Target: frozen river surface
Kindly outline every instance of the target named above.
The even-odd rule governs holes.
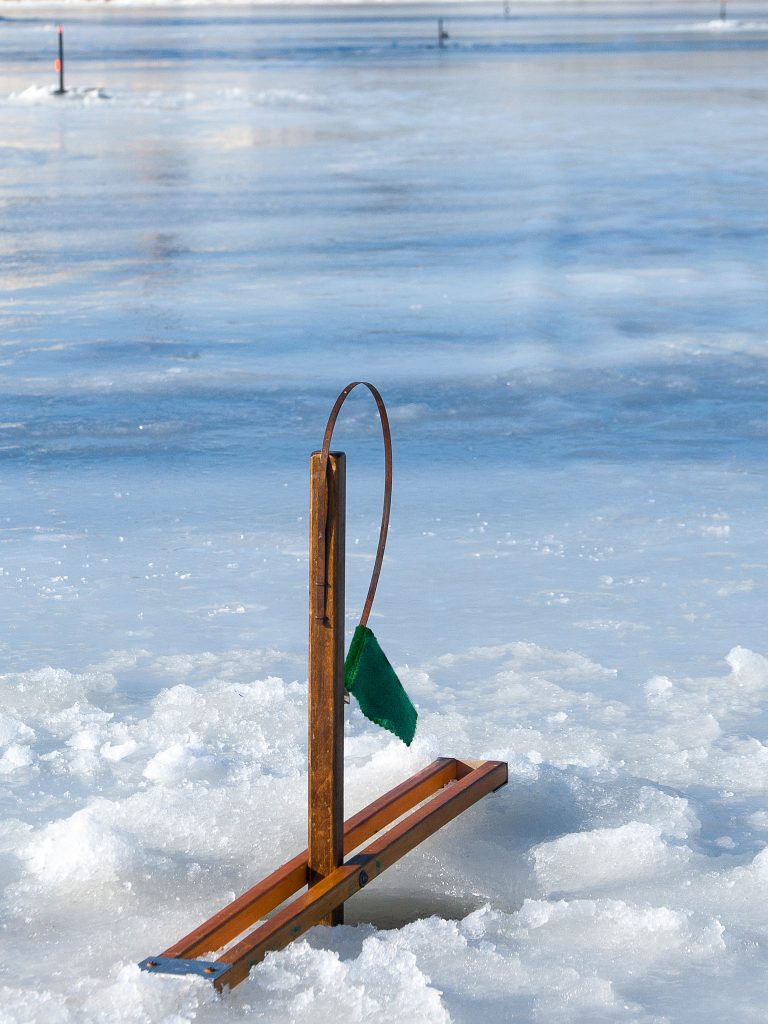
[[[768,876],[767,458],[768,15],[763,5],[729,4],[729,22],[712,21],[714,5],[608,6],[422,6],[170,8],[0,6],[0,654],[0,871],[3,948],[1,1020],[10,1022],[375,1021],[679,1024],[765,1021]],[[322,930],[267,962],[221,1004],[200,981],[140,976],[133,963],[161,949],[304,845],[307,462],[338,389],[360,376],[378,383],[392,412],[396,486],[390,545],[372,623],[420,709],[419,733],[410,751],[348,710],[348,813],[441,753],[509,759],[511,785],[415,852],[348,907],[349,928]],[[375,545],[382,459],[376,421],[364,396],[350,398],[337,438],[349,457],[348,626],[354,628]],[[69,94],[51,96],[58,20],[64,19]],[[451,37],[443,50],[435,42],[440,15]]]

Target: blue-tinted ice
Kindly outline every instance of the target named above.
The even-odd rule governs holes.
[[[392,411],[396,489],[390,543],[372,623],[420,707],[421,738],[407,756],[349,711],[350,811],[441,752],[509,758],[513,784],[474,819],[394,870],[387,924],[433,905],[444,918],[480,909],[460,926],[440,919],[392,935],[341,931],[282,955],[227,1005],[231,1019],[292,1020],[315,991],[314,1020],[682,1021],[757,1020],[763,1011],[766,810],[766,437],[768,12],[731,0],[724,25],[714,4],[679,5],[498,5],[166,8],[3,5],[0,35],[0,650],[6,673],[0,725],[2,911],[8,925],[11,1020],[222,1020],[199,989],[134,977],[130,964],[171,941],[303,844],[307,467],[338,389],[360,376],[376,382]],[[355,627],[375,547],[381,489],[381,446],[373,408],[363,395],[350,397],[337,436],[349,459],[348,626]],[[57,22],[64,21],[68,95],[52,97]],[[89,979],[78,992],[50,967],[68,956]],[[437,48],[438,16],[451,37]]]

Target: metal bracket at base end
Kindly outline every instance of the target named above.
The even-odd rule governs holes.
[[[137,965],[143,970],[155,973],[162,973],[180,975],[190,974],[199,976],[213,981],[232,966],[228,963],[193,960],[177,957],[169,957],[158,956],[146,958]]]

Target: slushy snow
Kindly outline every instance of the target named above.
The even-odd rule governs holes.
[[[355,925],[315,930],[287,951],[270,956],[245,984],[219,1003],[202,980],[142,976],[133,962],[156,953],[304,845],[305,686],[261,673],[257,657],[232,680],[227,658],[203,657],[210,681],[194,688],[180,682],[159,692],[146,713],[132,709],[109,672],[76,676],[59,669],[4,677],[3,755],[8,804],[36,825],[9,814],[2,827],[7,934],[5,1006],[13,1019],[162,1021],[242,1019],[384,1020],[472,1021],[481,1010],[496,1020],[712,1020],[725,1009],[724,989],[737,984],[743,1006],[759,1006],[766,993],[761,961],[768,889],[768,828],[763,807],[768,747],[744,734],[766,703],[768,660],[736,647],[719,677],[651,680],[637,693],[617,693],[614,673],[575,655],[514,644],[474,652],[497,696],[494,715],[477,715],[478,694],[460,687],[462,659],[443,658],[440,665],[399,667],[420,709],[419,733],[410,751],[372,730],[355,709],[347,715],[347,813],[447,751],[509,760],[511,782],[416,850],[347,906]],[[401,927],[376,930],[376,913],[387,900]],[[413,907],[428,907],[431,895],[442,913],[416,920]],[[77,980],[44,964],[78,963]]]

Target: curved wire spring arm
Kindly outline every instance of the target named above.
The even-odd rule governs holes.
[[[320,470],[321,494],[319,525],[321,558],[320,579],[315,588],[315,593],[309,597],[313,602],[314,613],[317,620],[324,621],[326,617],[327,579],[327,481],[328,459],[333,431],[341,408],[349,394],[355,387],[362,385],[368,389],[376,402],[383,434],[385,461],[384,495],[379,539],[370,584],[360,620],[360,625],[366,626],[374,600],[382,565],[389,524],[392,486],[392,449],[390,428],[386,408],[380,393],[375,386],[365,381],[354,381],[347,385],[338,396],[331,411],[326,427],[322,445]]]

